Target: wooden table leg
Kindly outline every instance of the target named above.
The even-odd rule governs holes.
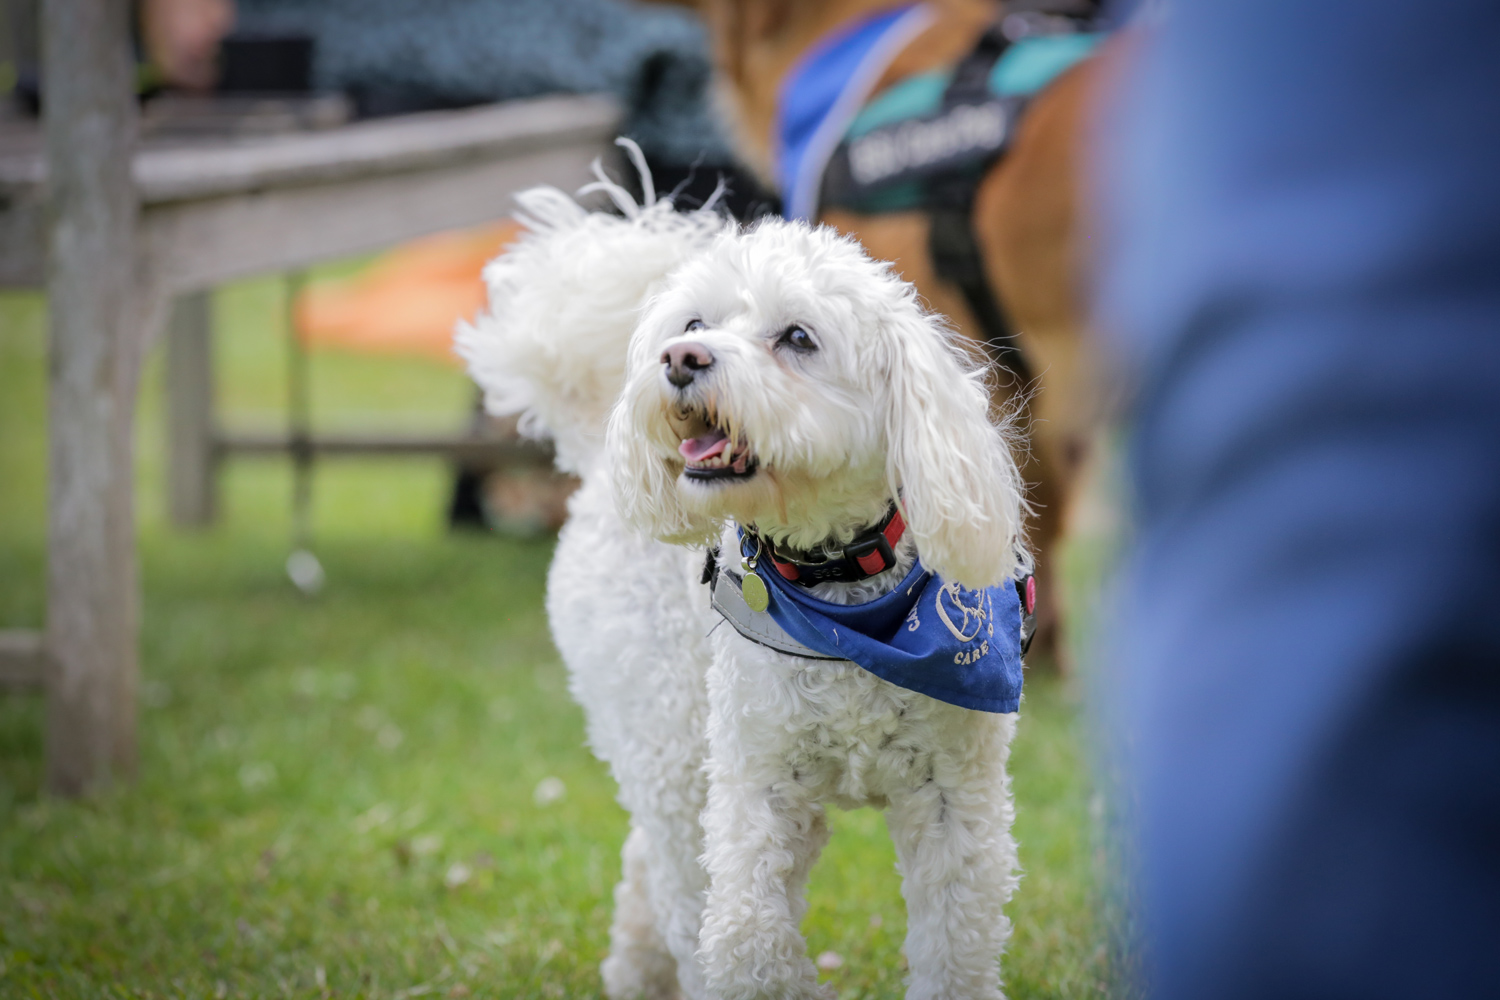
[[[139,203],[130,172],[135,137],[134,70],[130,49],[127,0],[45,0],[42,11],[45,79],[44,124],[49,175],[49,501],[47,646],[47,787],[55,794],[75,795],[133,773],[135,764],[138,589],[133,502],[133,415],[143,336],[136,237]]]
[[[180,296],[175,303],[167,335],[166,373],[169,511],[172,522],[181,527],[206,526],[214,521],[217,511],[217,470],[212,351],[211,296],[205,291]]]

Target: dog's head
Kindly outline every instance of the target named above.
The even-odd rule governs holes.
[[[588,211],[573,198],[555,188],[535,188],[518,195],[525,230],[518,242],[484,268],[488,304],[472,323],[459,323],[454,345],[485,394],[486,407],[494,414],[522,414],[521,430],[532,436],[553,438],[561,468],[583,473],[601,448],[606,418],[623,385],[628,345],[645,302],[669,272],[732,224],[712,209],[677,213],[668,199],[657,200],[650,192],[650,176],[640,164],[648,197],[639,206],[617,185],[603,180],[598,186],[615,201],[619,213]]]
[[[674,273],[648,307],[632,340],[626,387],[611,417],[608,438],[620,510],[629,520],[660,538],[685,542],[706,541],[726,518],[749,525],[794,548],[810,548],[827,539],[844,541],[882,516],[891,498],[897,497],[924,563],[946,578],[971,586],[991,585],[1014,574],[1025,557],[1019,538],[1025,506],[1020,479],[1002,426],[993,422],[981,372],[941,321],[923,311],[912,288],[846,238],[797,223],[767,221],[749,233],[724,235]]]

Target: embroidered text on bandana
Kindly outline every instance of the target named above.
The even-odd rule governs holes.
[[[811,220],[816,208],[824,167],[890,61],[932,21],[932,13],[920,4],[883,11],[849,26],[807,52],[787,76],[779,93],[775,129],[775,174],[782,192],[785,217]]]
[[[959,707],[1000,714],[1017,712],[1022,686],[1021,630],[1022,610],[1016,588],[1008,583],[978,591],[944,582],[917,562],[897,589],[869,603],[843,606],[818,599],[774,572],[760,571],[771,597],[767,612],[794,640],[827,657],[851,660],[883,680]]]

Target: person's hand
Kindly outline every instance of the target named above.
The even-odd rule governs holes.
[[[235,16],[234,0],[141,0],[140,10],[143,39],[149,57],[167,85],[195,90],[212,89],[218,78],[218,52],[221,41],[232,27]]]

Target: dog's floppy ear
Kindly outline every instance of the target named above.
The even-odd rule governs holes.
[[[1012,577],[1028,560],[1021,537],[1027,508],[1020,475],[1007,438],[1007,425],[993,422],[981,372],[964,360],[951,335],[937,318],[925,315],[910,298],[886,320],[890,325],[890,402],[887,414],[888,474],[894,487],[899,487],[902,509],[924,565],[945,579],[971,587],[989,586]]]

